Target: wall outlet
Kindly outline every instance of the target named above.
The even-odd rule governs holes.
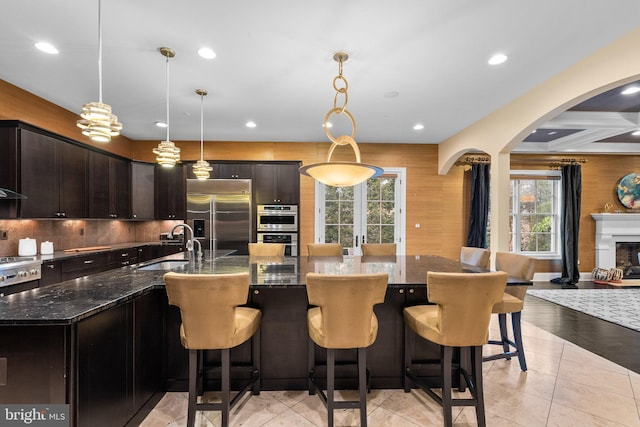
[[[8,238],[8,230],[0,230],[0,240],[7,240]]]

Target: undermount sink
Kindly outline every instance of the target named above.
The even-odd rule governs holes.
[[[165,261],[160,261],[143,266],[136,269],[139,270],[148,271],[151,270],[171,270],[182,266],[190,262],[187,260],[163,260]]]

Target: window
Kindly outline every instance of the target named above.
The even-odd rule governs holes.
[[[511,171],[510,198],[510,250],[517,253],[532,254],[539,256],[560,257],[560,175],[559,171]]]
[[[324,185],[316,182],[316,203],[317,209],[315,221],[315,242],[340,242],[350,253],[359,254],[361,243],[397,243],[398,254],[404,254],[404,216],[405,195],[404,176],[406,172],[404,168],[385,168],[385,172],[382,176],[370,179],[363,183],[356,186],[339,188]]]

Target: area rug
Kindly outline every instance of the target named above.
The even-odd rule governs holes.
[[[538,290],[532,289],[528,290],[526,294],[578,311],[640,332],[640,289],[542,289]]]

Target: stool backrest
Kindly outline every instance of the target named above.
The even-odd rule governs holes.
[[[473,247],[469,247],[463,246],[460,253],[460,262],[463,263],[487,269],[490,267],[490,257],[491,253],[489,249]]]
[[[396,243],[376,243],[374,244],[361,244],[362,256],[387,256],[396,255]]]
[[[320,307],[322,311],[323,327],[327,341],[327,348],[357,348],[370,346],[372,342],[371,332],[374,326],[372,322],[377,321],[373,313],[373,306],[384,302],[388,279],[388,273],[335,275],[312,273],[308,273],[306,277],[306,286],[309,304]]]
[[[260,256],[284,256],[285,247],[285,243],[248,243],[248,249],[249,255]]]
[[[246,303],[248,298],[249,284],[249,272],[230,274],[185,274],[170,272],[164,275],[165,285],[170,304],[179,307],[182,320],[182,328],[183,345],[189,349],[207,349],[228,348],[228,344],[233,336],[235,331],[236,308]]]
[[[308,243],[307,246],[309,256],[343,256],[343,248],[342,244],[338,243]]]
[[[526,280],[531,281],[535,273],[535,269],[536,259],[525,255],[512,253],[498,252],[496,254],[496,270],[507,272],[509,276]],[[508,286],[506,292],[522,300],[525,297],[528,286]]]
[[[437,304],[438,322],[442,339],[440,344],[448,346],[476,346],[486,344],[488,337],[488,328],[493,305],[501,300],[506,286],[508,275],[503,272],[473,273],[452,273],[434,272],[428,271],[427,276],[427,297],[429,302]]]

